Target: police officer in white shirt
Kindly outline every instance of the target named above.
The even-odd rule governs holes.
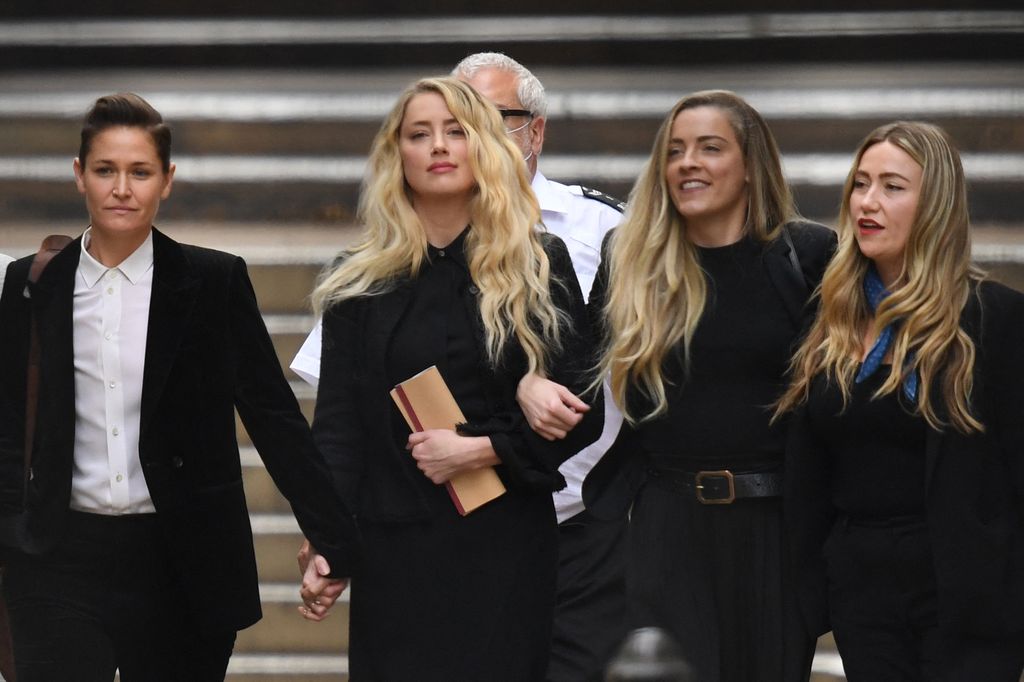
[[[8,264],[13,261],[13,258],[4,254],[0,254],[0,289],[1,291],[5,277]]]
[[[558,597],[555,614],[551,660],[548,673],[548,682],[603,680],[603,670],[625,633],[624,560],[624,521],[596,521],[584,510],[581,491],[585,476],[615,440],[623,418],[606,391],[604,431],[598,440],[565,462],[560,469],[568,486],[553,494],[561,537]],[[515,143],[521,148],[532,179],[532,188],[539,202],[545,227],[566,242],[582,292],[588,295],[599,264],[604,234],[620,222],[623,204],[602,193],[576,185],[570,186],[548,180],[537,168],[544,141],[547,105],[543,85],[532,73],[516,61],[501,53],[477,53],[464,58],[451,74],[468,83],[497,106]],[[293,361],[290,368],[310,383],[316,386],[320,362],[320,325],[316,325]],[[567,402],[577,398],[566,395]]]

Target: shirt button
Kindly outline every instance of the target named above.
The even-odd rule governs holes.
[[[116,387],[116,382],[114,381],[110,381],[109,383],[109,387],[112,389]]]
[[[471,285],[468,290],[471,294],[475,295],[479,293],[479,288],[475,285]]]
[[[108,295],[112,295],[114,292],[114,288],[112,287],[108,287],[107,291]]]
[[[446,254],[445,250],[442,249],[438,251],[438,252],[441,257],[445,257],[446,255]]]
[[[178,469],[182,468],[184,463],[182,458],[180,456],[176,456],[171,459],[171,463],[172,467]]]
[[[119,431],[118,427],[114,427],[112,430],[112,434],[115,436],[117,436],[119,435]]]
[[[111,340],[113,335],[111,331],[110,333],[109,331],[104,334],[104,338],[107,340]]]
[[[117,473],[115,481],[119,483],[122,482],[123,478],[122,474],[118,474]]]

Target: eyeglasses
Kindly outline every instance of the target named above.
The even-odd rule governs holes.
[[[527,117],[527,121],[521,125],[515,128],[509,128],[506,122],[506,131],[510,134],[518,132],[528,126],[534,117],[533,111],[519,109],[499,109],[499,113],[505,122],[508,118],[517,117]]]

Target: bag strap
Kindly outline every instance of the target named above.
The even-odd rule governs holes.
[[[30,478],[33,446],[39,398],[41,351],[37,321],[34,315],[30,315],[30,341],[27,368],[26,408],[25,409],[26,419],[23,490],[26,495]],[[28,278],[29,286],[26,290],[31,294],[31,287],[36,284],[51,259],[71,242],[73,238],[63,235],[50,235],[45,238],[31,264]]]
[[[799,256],[791,233],[791,224],[787,223],[782,226],[782,236],[789,249],[789,259],[796,273],[805,284],[808,284],[807,279],[799,260]]]

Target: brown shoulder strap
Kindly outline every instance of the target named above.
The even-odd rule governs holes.
[[[39,396],[41,350],[40,345],[37,320],[33,314],[30,321],[30,342],[27,369],[26,416],[24,463],[24,488],[26,495],[31,473],[32,454]],[[34,285],[39,279],[51,259],[73,240],[66,235],[50,235],[44,239],[39,250],[33,259],[28,278],[30,285]]]

